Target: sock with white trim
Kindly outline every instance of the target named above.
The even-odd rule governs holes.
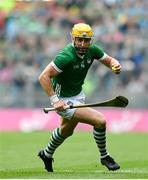
[[[52,157],[54,153],[58,146],[59,146],[63,143],[66,138],[62,137],[61,132],[60,134],[60,130],[61,129],[57,128],[52,132],[50,139],[50,140],[47,146],[44,150],[45,156],[49,157],[50,159]]]
[[[98,148],[100,152],[101,158],[104,158],[110,154],[107,153],[106,146],[106,128],[94,128],[93,131],[93,135]]]

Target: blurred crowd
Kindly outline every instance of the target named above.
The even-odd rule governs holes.
[[[15,1],[12,9],[8,11],[0,7],[0,99],[1,97],[0,107],[40,107],[45,105],[49,100],[42,90],[38,81],[38,76],[45,67],[64,46],[71,41],[70,32],[74,23],[83,22],[90,24],[94,30],[95,37],[94,42],[100,46],[105,52],[116,58],[122,63],[123,70],[119,77],[115,75],[109,70],[100,64],[94,63],[88,75],[84,90],[88,95],[88,99],[93,101],[97,97],[108,97],[117,94],[126,94],[129,96],[132,94],[145,98],[148,91],[148,78],[147,74],[148,70],[148,50],[147,52],[148,44],[148,0],[142,0],[77,0],[55,0],[45,1],[37,0],[25,1]]]

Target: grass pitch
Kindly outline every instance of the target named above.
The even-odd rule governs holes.
[[[77,132],[71,137],[66,140],[57,150],[54,157],[54,173],[49,173],[44,170],[42,161],[38,158],[37,153],[41,149],[47,144],[50,133],[46,132],[35,132],[31,133],[0,133],[0,178],[30,178],[41,179],[45,178],[52,179],[114,179],[148,179],[148,134],[130,134],[132,133],[124,134],[107,134],[107,146],[110,153],[116,160],[121,166],[121,169],[115,172],[109,171],[103,166],[99,163],[99,154],[91,132]]]

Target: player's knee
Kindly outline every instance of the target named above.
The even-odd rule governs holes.
[[[95,126],[97,128],[105,128],[106,126],[106,119],[104,115],[102,114],[98,117],[97,122]]]

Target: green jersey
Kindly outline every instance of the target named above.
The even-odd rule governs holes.
[[[69,97],[74,96],[78,94],[82,91],[82,86],[83,84],[88,71],[94,59],[101,60],[105,58],[106,56],[106,54],[99,48],[94,44],[91,45],[88,50],[86,54],[82,57],[80,57],[76,54],[74,46],[72,44],[68,44],[55,58],[51,63],[52,66],[60,73],[52,79],[54,89],[58,96],[67,97]]]

